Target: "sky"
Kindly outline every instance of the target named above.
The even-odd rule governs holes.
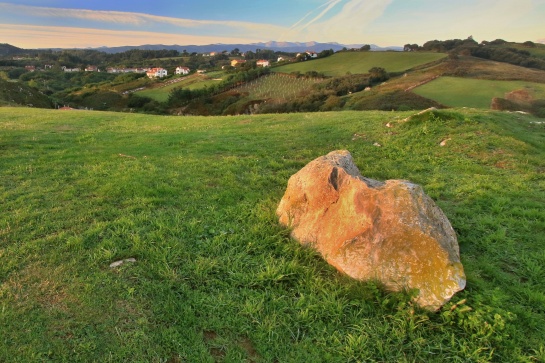
[[[375,44],[381,46],[402,46],[408,43],[421,45],[428,40],[464,39],[472,35],[476,41],[501,39],[520,42],[529,41],[545,43],[545,0],[291,0],[151,0],[146,1],[128,0],[28,0],[0,1],[0,43],[8,43],[21,48],[77,48],[153,44],[182,45],[229,44],[245,44],[270,41],[325,42],[336,42],[347,45],[358,44]]]

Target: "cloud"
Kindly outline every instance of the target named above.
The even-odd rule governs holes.
[[[318,8],[327,7],[320,14],[315,17],[309,22],[297,29],[300,31],[304,29],[309,27],[312,24],[316,22],[322,18],[332,9],[339,3],[343,1],[341,0],[333,0],[329,1],[325,4]],[[302,21],[298,22],[299,23]]]
[[[0,24],[0,32],[2,36],[2,41],[24,48],[79,48],[109,46],[116,46],[154,44],[200,44],[227,43],[238,43],[247,42],[246,38],[231,37],[205,36],[138,31],[108,30],[86,28],[24,25]]]
[[[322,12],[308,22],[303,25],[292,27],[287,34],[291,38],[303,40],[313,40],[347,42],[366,41],[363,39],[367,27],[375,20],[381,17],[393,0],[329,0],[320,7],[326,7]],[[327,18],[327,16],[335,7],[344,2],[344,4],[339,12]],[[303,23],[301,19],[297,24]]]
[[[133,28],[150,27],[163,24],[170,25],[179,28],[191,29],[198,28],[202,29],[210,27],[214,27],[241,34],[248,31],[254,38],[265,37],[260,39],[266,40],[269,35],[285,31],[285,28],[270,24],[266,24],[238,21],[195,20],[191,19],[177,18],[138,13],[111,11],[105,11],[78,9],[54,8],[29,6],[4,3],[0,3],[0,13],[6,14],[10,13],[41,18],[53,18],[71,20],[77,19],[96,23],[122,25]]]

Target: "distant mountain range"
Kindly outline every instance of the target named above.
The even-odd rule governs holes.
[[[319,52],[331,49],[338,51],[344,48],[360,48],[363,44],[344,45],[336,43],[300,42],[279,42],[272,41],[268,42],[245,44],[220,44],[198,45],[163,45],[163,44],[134,46],[108,47],[92,48],[107,53],[117,53],[127,51],[132,49],[151,50],[164,50],[162,49],[175,50],[182,52],[185,50],[189,53],[197,52],[198,53],[203,53],[229,51],[238,48],[241,52],[254,51],[257,49],[268,49],[276,51],[293,52],[299,52],[310,51]],[[371,50],[375,51],[386,50],[402,51],[403,47],[396,46],[388,47],[380,47],[376,45],[371,45]]]
[[[338,51],[344,48],[360,48],[364,44],[353,44],[347,45],[336,43],[300,42],[279,42],[271,41],[267,42],[246,44],[220,44],[198,45],[173,45],[151,44],[136,46],[105,47],[93,48],[86,48],[84,49],[95,50],[111,54],[115,53],[119,53],[134,49],[147,50],[176,50],[182,53],[185,49],[188,53],[198,52],[196,53],[204,53],[228,51],[238,48],[240,52],[253,51],[257,49],[269,49],[275,51],[280,51],[294,53],[308,51],[313,51],[318,53],[324,50],[332,49]],[[9,44],[0,44],[0,56],[14,55],[24,53],[30,50],[19,48]],[[398,51],[404,50],[401,46],[382,47],[372,44],[371,51],[383,51],[387,50]],[[41,48],[41,50],[50,49],[57,51],[63,50],[65,48]]]

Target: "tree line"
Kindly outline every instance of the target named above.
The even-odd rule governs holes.
[[[532,55],[530,51],[513,47],[506,41],[502,39],[498,39],[491,41],[484,41],[477,43],[471,36],[466,39],[453,39],[441,41],[437,40],[428,41],[421,46],[417,44],[405,44],[403,48],[406,51],[428,51],[448,53],[453,57],[460,55],[468,55],[476,57],[495,61],[502,62],[524,67],[545,70],[545,60]],[[536,46],[534,42],[528,41],[521,44],[525,47],[532,48]]]

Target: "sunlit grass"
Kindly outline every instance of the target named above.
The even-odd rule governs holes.
[[[389,72],[401,72],[417,66],[432,62],[447,57],[442,53],[406,52],[341,52],[325,58],[301,62],[297,62],[273,68],[273,71],[287,73],[299,71],[304,74],[309,71],[314,71],[323,73],[327,76],[343,76],[348,73],[357,74],[364,74],[374,67],[381,67],[385,69]]]
[[[432,99],[442,104],[452,107],[471,107],[489,109],[493,97],[499,97],[504,98],[506,93],[521,89],[526,90],[534,99],[541,99],[545,98],[545,84],[536,83],[521,81],[501,81],[473,79],[450,77],[441,77],[415,89],[412,91],[424,97]]]
[[[401,123],[411,113],[355,112],[227,117],[169,117],[77,111],[71,112],[0,108],[0,326],[0,361],[134,362],[208,362],[219,361],[292,362],[506,362],[543,360],[545,349],[545,253],[545,178],[545,127],[529,116],[459,110],[440,112]],[[374,282],[356,282],[342,276],[313,252],[290,240],[287,231],[279,227],[274,212],[290,176],[311,160],[335,149],[349,149],[364,176],[379,179],[407,179],[420,184],[446,213],[458,235],[468,286],[438,313],[430,313],[413,306],[407,294],[386,292]],[[131,258],[137,259],[112,269],[110,263]],[[444,147],[438,145],[445,137],[450,139]]]

